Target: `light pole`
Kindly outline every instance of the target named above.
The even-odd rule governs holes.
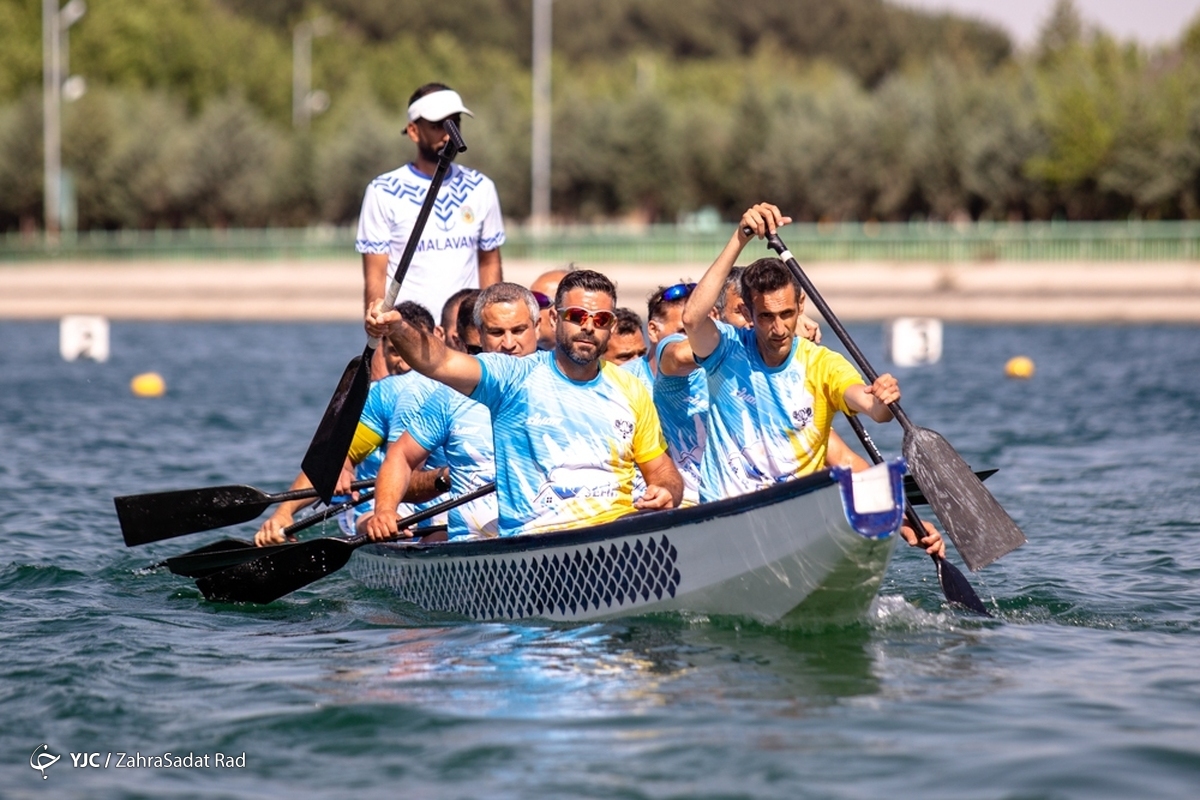
[[[532,63],[531,208],[530,226],[535,230],[543,230],[549,226],[551,209],[551,63],[552,37],[552,0],[533,0]]]
[[[61,228],[62,175],[61,150],[62,51],[63,37],[67,29],[83,17],[87,9],[85,0],[71,0],[60,11],[57,0],[43,0],[43,124],[44,146],[44,227],[48,237],[57,236]]]
[[[299,23],[294,30],[293,39],[293,126],[299,128],[306,128],[313,114],[322,112],[328,108],[329,102],[328,94],[322,91],[311,91],[311,80],[312,39],[330,33],[331,25],[328,17],[318,17],[312,20]]]

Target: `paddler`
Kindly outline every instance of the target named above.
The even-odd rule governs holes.
[[[687,375],[693,363],[704,367],[710,398],[706,441],[701,464],[701,499],[708,500],[739,495],[790,478],[809,474],[831,463],[830,438],[834,413],[865,413],[879,423],[893,419],[888,403],[900,400],[898,381],[887,373],[868,386],[846,358],[795,334],[803,314],[804,292],[785,265],[777,258],[758,259],[742,273],[740,298],[753,327],[739,328],[714,319],[712,312],[719,299],[732,306],[727,279],[736,259],[752,237],[763,236],[790,222],[773,204],[761,203],[746,211],[727,245],[691,293],[681,317],[688,341],[660,355],[660,372]],[[926,534],[919,542],[929,551],[944,555],[944,544],[935,528],[925,522]],[[841,452],[833,457],[861,468],[867,463],[838,440]],[[902,531],[911,544],[916,544],[915,533]]]
[[[496,480],[492,423],[489,408],[440,383],[420,411],[393,421],[405,433],[389,448],[376,482],[377,510],[364,529],[372,540],[380,541],[407,534],[396,529],[401,514],[391,511],[405,494],[414,472],[434,450],[443,452],[450,471],[451,493],[457,497]],[[459,317],[458,336],[463,342],[477,342],[476,352],[503,354],[521,358],[537,351],[538,304],[530,291],[516,284],[500,282],[480,292],[469,309],[464,304]],[[448,538],[491,538],[498,534],[498,508],[494,493],[452,510],[448,520]]]
[[[554,300],[555,349],[516,359],[492,352],[473,357],[453,351],[394,311],[378,316],[373,323],[388,330],[393,344],[412,367],[488,407],[492,416],[496,457],[500,536],[533,533],[603,523],[639,509],[654,510],[678,506],[683,483],[668,454],[651,396],[634,376],[602,360],[615,319],[616,290],[609,278],[590,270],[575,270],[561,278]],[[640,471],[647,485],[645,494],[635,502],[631,497],[634,471]]]
[[[378,351],[383,353],[390,374],[372,383],[356,431],[336,492],[345,495],[350,481],[374,479],[384,459],[381,447],[398,438],[403,430],[391,430],[390,421],[397,408],[419,407],[437,385],[414,371],[385,340]],[[430,469],[422,470],[413,481],[404,499],[409,503],[420,503],[431,500],[449,489],[448,471],[444,465],[432,465]],[[293,522],[295,513],[305,506],[308,501],[300,500],[281,503],[270,517],[262,523],[255,536],[255,543],[259,546],[282,543],[285,539],[283,529]],[[399,304],[404,313],[431,336],[440,337],[442,329],[435,327],[432,315],[422,306],[410,300]],[[349,510],[347,529],[354,530],[371,514],[375,500]],[[290,489],[308,489],[313,485],[302,471],[293,482]]]

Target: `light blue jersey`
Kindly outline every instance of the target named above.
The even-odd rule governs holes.
[[[655,379],[648,357],[642,356],[630,360],[621,365],[622,368],[630,372],[639,378],[648,391],[652,391]]]
[[[440,384],[414,371],[410,371],[399,375],[388,376],[372,384],[359,421],[360,426],[374,434],[376,447],[357,464],[354,475],[357,480],[375,480],[386,456],[387,445],[397,440],[406,428],[397,421],[420,411],[426,400]],[[343,520],[343,527],[354,531],[359,518],[373,510],[374,500],[347,510]],[[421,505],[401,504],[399,508],[401,516],[407,516],[439,501],[435,499]],[[431,468],[445,466],[443,453],[439,450],[431,454],[427,464]],[[436,521],[426,521],[423,526],[433,525]]]
[[[717,348],[705,359],[697,359],[706,369],[710,400],[707,441],[701,464],[701,501],[708,501],[739,495],[792,477],[806,475],[824,467],[829,433],[836,412],[855,413],[845,404],[845,389],[864,380],[843,356],[797,336],[790,355],[779,367],[767,367],[758,351],[754,330],[737,328],[717,322],[720,338]]]
[[[602,360],[598,377],[586,382],[575,382],[564,375],[555,362],[555,351],[543,351],[521,358],[498,354],[480,354],[481,378],[471,397],[492,410],[501,536],[585,526],[610,521],[634,510],[631,495],[636,464],[649,462],[667,450],[650,394],[633,375]]]
[[[660,373],[654,378],[653,397],[668,446],[668,451],[684,481],[683,505],[699,503],[702,459],[707,438],[706,420],[709,408],[709,396],[706,371],[702,368],[697,368],[685,376],[671,376]],[[668,344],[687,340],[685,334],[673,334],[660,341],[656,349],[656,363],[661,364],[662,353]]]
[[[439,385],[426,402],[422,413],[412,416],[405,429],[419,445],[430,453],[442,451],[450,471],[451,491],[454,496],[460,496],[495,480],[495,466],[491,417],[488,408],[443,385]],[[489,537],[498,535],[498,512],[495,494],[490,494],[453,509],[448,514],[448,533],[450,538],[473,536]]]

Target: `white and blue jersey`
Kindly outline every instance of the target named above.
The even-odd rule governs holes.
[[[790,356],[778,367],[768,367],[760,357],[753,328],[741,329],[717,322],[720,337],[717,349],[699,361],[706,370],[709,392],[708,436],[701,464],[701,501],[708,501],[739,495],[792,477],[805,475],[824,468],[830,428],[836,412],[855,413],[845,404],[845,390],[864,381],[858,372],[842,355],[796,336]]]
[[[499,202],[494,183],[481,172],[453,163],[444,180],[398,295],[398,301],[413,300],[423,305],[436,317],[449,297],[461,288],[478,288],[478,252],[496,250],[506,240]],[[411,163],[373,179],[365,191],[357,230],[356,249],[361,254],[388,254],[388,277],[393,277],[410,236],[432,179],[417,171]]]
[[[488,408],[442,384],[428,398],[421,413],[410,416],[405,429],[416,443],[431,454],[441,452],[450,471],[451,491],[454,496],[460,496],[495,480],[495,465],[491,417]],[[496,494],[489,494],[452,509],[448,515],[448,534],[451,539],[467,536],[493,537],[499,532]]]
[[[665,375],[660,371],[653,381],[653,398],[668,446],[668,452],[683,478],[684,486],[683,505],[699,503],[702,459],[707,439],[706,421],[709,408],[709,396],[706,372],[703,368],[697,368],[685,376]],[[656,349],[656,363],[661,364],[662,352],[668,344],[687,340],[685,334],[673,334],[660,341]]]
[[[555,362],[555,351],[543,351],[521,358],[498,354],[480,354],[481,378],[471,397],[492,410],[501,536],[508,536],[604,523],[633,511],[632,488],[637,465],[649,462],[667,450],[651,396],[635,377],[608,362],[601,361],[599,375],[588,382],[575,382],[563,374]]]

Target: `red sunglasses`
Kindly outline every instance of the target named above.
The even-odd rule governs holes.
[[[581,328],[590,318],[597,329],[608,329],[614,324],[616,317],[614,312],[606,310],[591,311],[580,307],[573,306],[559,309],[558,313],[561,319]]]

